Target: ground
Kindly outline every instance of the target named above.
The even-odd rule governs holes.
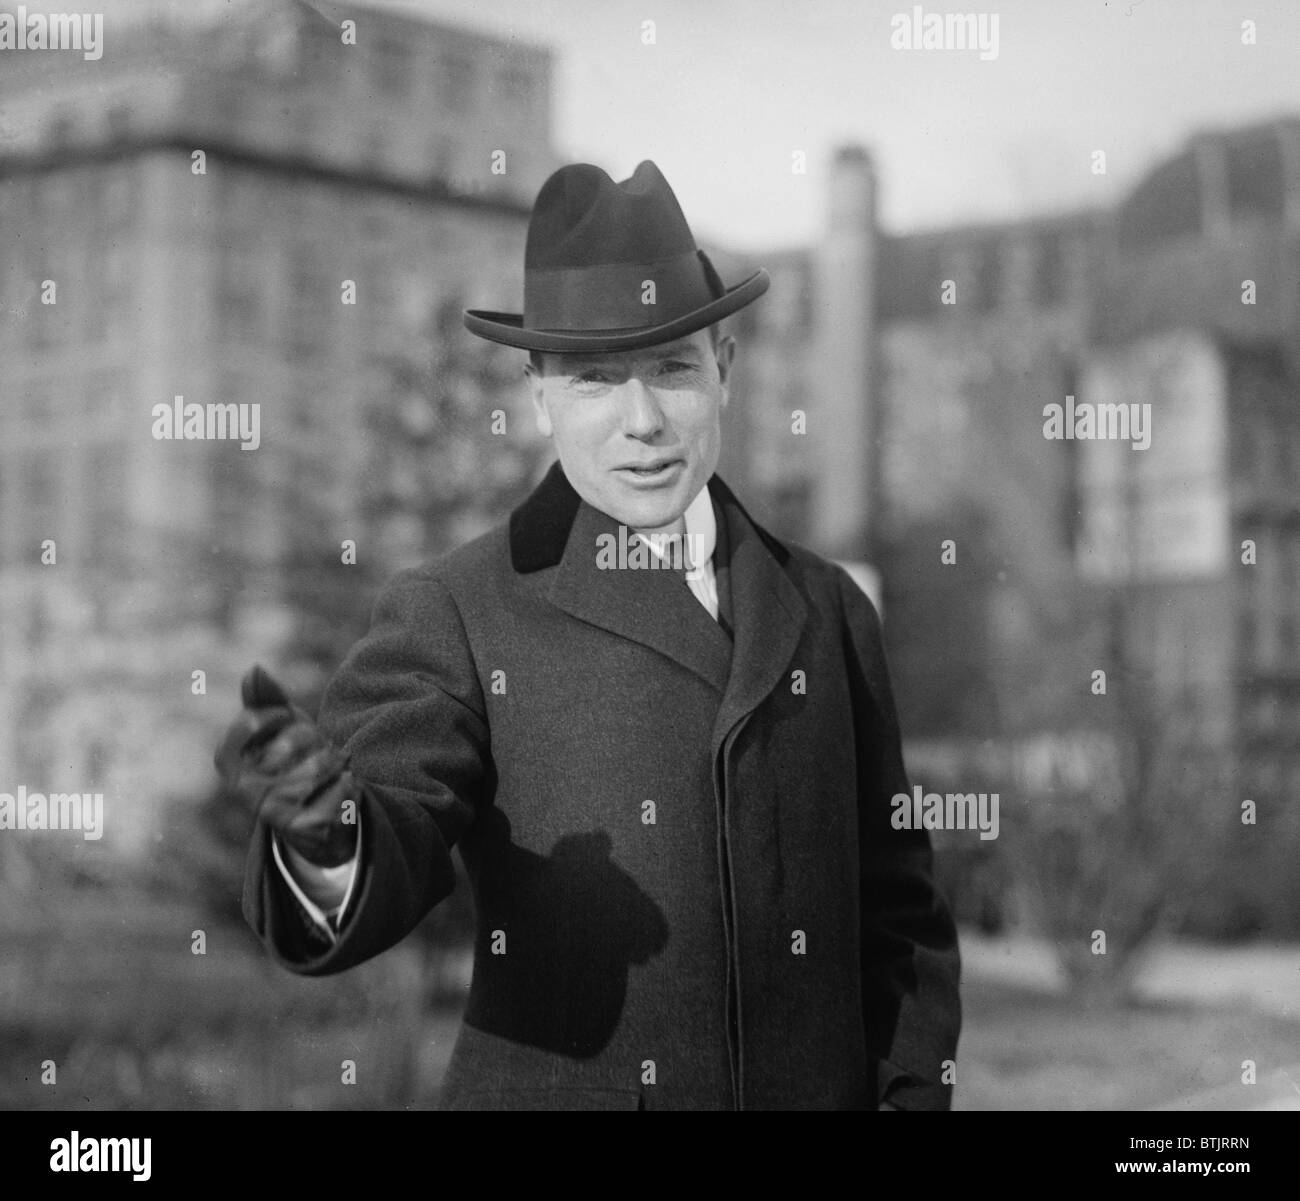
[[[458,1024],[457,996],[464,991],[464,954],[433,960],[407,945],[339,978],[300,979],[270,964],[246,928],[216,926],[182,910],[135,911],[94,898],[19,918],[11,909],[0,920],[0,1108],[423,1108],[434,1105]],[[1140,977],[1144,999],[1135,1006],[1088,1007],[1061,989],[1047,948],[1030,940],[991,940],[963,934],[965,1022],[958,1055],[957,1109],[1300,1108],[1300,947],[1209,947],[1173,943],[1157,950]],[[194,930],[205,929],[205,954],[194,955]],[[1242,1083],[1244,1061],[1253,1062],[1256,1084]]]

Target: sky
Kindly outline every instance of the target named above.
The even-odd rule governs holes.
[[[837,145],[856,141],[869,149],[877,165],[882,224],[893,233],[1112,204],[1193,132],[1300,113],[1300,0],[1030,0],[996,0],[993,9],[953,2],[920,6],[922,13],[981,12],[998,17],[998,57],[981,60],[978,50],[892,49],[892,18],[919,6],[883,0],[369,0],[375,3],[551,46],[556,54],[553,114],[557,147],[565,159],[594,161],[622,179],[645,157],[660,164],[698,232],[737,249],[781,248],[813,242],[825,223],[825,168]],[[1242,44],[1244,20],[1256,22],[1256,45]],[[1095,150],[1106,152],[1106,175],[1093,173]],[[643,22],[653,20],[654,43],[643,42]],[[806,157],[806,174],[793,171],[796,151]]]

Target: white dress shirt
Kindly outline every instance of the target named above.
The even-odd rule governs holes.
[[[327,868],[311,863],[290,847],[282,847],[277,836],[271,837],[274,860],[289,887],[306,912],[333,943],[338,941],[337,930],[352,898],[361,850],[361,825],[358,821],[357,854],[345,864]],[[718,616],[718,595],[712,558],[716,547],[717,528],[710,495],[706,484],[697,494],[684,513],[685,543],[688,566],[686,581],[692,592],[716,622]],[[644,535],[637,531],[636,535],[661,561],[671,548],[662,535]]]
[[[685,543],[687,555],[691,560],[686,576],[687,583],[693,593],[714,619],[718,619],[718,600],[715,574],[712,559],[716,546],[716,520],[707,486],[700,490],[685,512]],[[646,536],[637,531],[636,535],[661,561],[670,548],[662,536]]]

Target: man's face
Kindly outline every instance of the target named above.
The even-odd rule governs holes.
[[[642,350],[588,354],[546,354],[541,372],[528,367],[539,430],[553,439],[564,473],[583,500],[629,527],[647,531],[671,530],[716,468],[720,450],[720,415],[728,400],[728,381],[735,341],[724,336],[715,350],[706,329],[671,343]]]

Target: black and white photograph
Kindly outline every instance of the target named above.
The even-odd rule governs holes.
[[[1003,0],[992,7],[843,0],[105,0],[86,8],[3,0],[0,35],[0,1109],[56,1121],[32,1159],[46,1178],[85,1171],[161,1183],[162,1117],[258,1111],[271,1139],[284,1112],[437,1111],[932,1111],[1109,1114],[1101,1174],[1249,1175],[1276,1113],[1300,1108],[1300,7],[1288,0]],[[112,1115],[158,1118],[159,1137],[113,1139]]]

